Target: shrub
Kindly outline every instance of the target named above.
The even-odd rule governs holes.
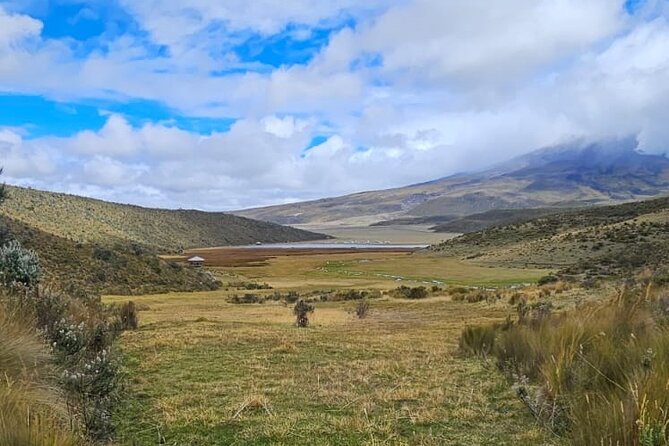
[[[369,310],[370,306],[368,301],[365,299],[361,300],[363,301],[358,302],[358,303],[355,308],[355,312],[356,316],[360,319],[363,319],[367,317]]]
[[[295,305],[293,309],[294,314],[296,317],[296,323],[297,327],[303,328],[309,326],[309,321],[308,317],[309,313],[313,313],[315,309],[313,305],[304,301],[305,300],[299,300]]]
[[[537,283],[540,287],[541,286],[557,282],[559,280],[557,276],[551,275],[547,275],[538,279]]]
[[[0,445],[35,445],[72,446],[81,444],[76,435],[68,428],[66,416],[66,403],[58,393],[52,390],[53,384],[49,378],[51,371],[49,357],[44,345],[35,335],[19,325],[16,321],[10,321],[4,309],[0,308],[0,369],[4,375],[0,383]]]
[[[334,292],[330,292],[326,294],[322,294],[319,299],[322,301],[330,301],[334,302],[343,301],[360,300],[364,299],[379,298],[381,297],[381,292],[377,290],[370,291],[366,290],[341,290]]]
[[[408,287],[403,285],[390,292],[395,297],[410,299],[422,299],[428,297],[429,294],[427,288],[423,286],[413,287]]]
[[[528,310],[528,323],[514,325],[498,333],[493,351],[501,368],[520,382],[517,388],[519,396],[538,418],[543,421],[556,433],[569,439],[569,444],[578,445],[606,444],[665,445],[669,443],[669,395],[666,390],[669,373],[669,329],[660,321],[662,298],[649,298],[645,291],[623,292],[609,303],[592,305],[561,315],[552,315],[546,303],[534,305]]]
[[[120,329],[125,330],[133,330],[137,329],[139,325],[138,316],[138,311],[134,302],[130,301],[121,306],[119,310]]]
[[[288,303],[296,303],[300,298],[300,294],[297,292],[293,291],[289,291],[286,296],[284,300]]]
[[[93,251],[92,256],[94,259],[99,260],[105,262],[110,262],[116,259],[116,255],[113,251],[109,249],[104,247],[96,246]]]
[[[0,272],[2,283],[6,286],[14,286],[18,284],[29,288],[33,288],[38,284],[41,274],[38,255],[32,250],[24,249],[18,241],[13,240],[0,247]]]
[[[239,304],[249,304],[262,303],[266,300],[261,296],[250,293],[246,293],[242,296],[236,295],[236,294],[232,296],[229,300],[230,303]]]

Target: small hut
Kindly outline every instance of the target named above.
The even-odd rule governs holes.
[[[188,258],[187,260],[190,266],[191,267],[195,268],[199,268],[204,266],[205,259],[201,257],[197,256],[193,256],[195,257]]]

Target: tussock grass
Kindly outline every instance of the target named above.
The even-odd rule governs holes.
[[[49,356],[41,340],[32,333],[26,330],[16,321],[17,314],[8,315],[4,307],[0,306],[0,370],[2,374],[0,381],[0,444],[15,446],[72,446],[82,444],[78,436],[69,429],[67,419],[67,412],[64,400],[54,384]]]
[[[515,380],[518,394],[533,414],[550,428],[555,434],[565,438],[573,445],[640,445],[663,446],[669,443],[669,313],[662,307],[663,295],[652,291],[650,285],[633,289],[624,289],[608,302],[586,305],[566,313],[550,315],[537,307],[521,322],[502,330],[491,327],[468,328],[462,333],[461,344],[478,354],[482,347],[494,342],[492,353],[496,356],[499,367]]]

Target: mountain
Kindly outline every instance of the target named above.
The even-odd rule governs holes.
[[[500,209],[521,209],[551,207],[561,208],[620,202],[651,198],[669,192],[669,160],[665,156],[638,153],[636,139],[628,138],[593,143],[577,142],[543,149],[521,156],[482,172],[455,175],[429,182],[395,189],[357,193],[345,196],[292,204],[244,210],[235,213],[242,216],[284,224],[316,225],[321,224],[371,224],[389,220],[444,216],[444,220]]]
[[[225,213],[190,210],[175,210],[153,209],[130,205],[112,203],[78,196],[7,186],[9,197],[0,207],[0,214],[40,231],[74,242],[98,244],[109,246],[117,244],[133,244],[159,252],[176,252],[187,248],[250,244],[257,242],[290,242],[322,239],[326,236],[276,224],[258,221]]]

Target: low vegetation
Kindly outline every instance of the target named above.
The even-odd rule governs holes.
[[[560,270],[561,277],[594,278],[626,277],[648,267],[656,269],[669,262],[669,198],[661,198],[653,200],[559,212],[517,223],[491,227],[477,232],[466,234],[433,247],[431,251],[439,255],[469,259],[482,264],[553,268]]]
[[[131,299],[151,309],[140,313],[142,323],[139,329],[123,333],[121,345],[130,378],[128,398],[116,415],[119,444],[154,445],[160,436],[165,444],[265,444],[288,445],[303,441],[311,445],[402,444],[440,445],[449,444],[552,445],[551,433],[536,423],[501,375],[486,367],[480,360],[457,354],[457,338],[465,323],[475,325],[504,320],[509,304],[453,302],[445,296],[411,301],[386,297],[370,300],[371,310],[361,321],[354,311],[364,300],[314,301],[315,311],[309,314],[309,329],[297,328],[293,306],[268,302],[252,305],[233,305],[221,298],[223,291],[129,297],[109,297],[105,301],[118,305]],[[312,292],[304,285],[296,290],[302,297]],[[276,291],[286,295],[288,291],[271,282]]]
[[[314,312],[316,310],[312,304],[308,303],[303,300],[299,300],[293,308],[293,312],[296,318],[296,326],[300,328],[306,328],[309,324],[309,314]]]
[[[39,274],[27,280],[14,281],[5,287],[0,298],[0,327],[2,342],[0,364],[6,379],[0,389],[7,396],[2,400],[13,407],[5,407],[0,415],[4,419],[0,426],[0,438],[14,438],[4,444],[21,444],[19,438],[31,438],[24,444],[75,444],[86,438],[97,441],[109,441],[113,435],[111,415],[119,395],[119,368],[110,347],[123,327],[122,322],[111,314],[96,299],[74,300],[60,293],[39,287]],[[18,258],[30,263],[36,259],[29,251]],[[23,250],[18,243],[11,243],[12,252]],[[1,264],[0,269],[6,275],[13,272]],[[7,322],[10,317],[21,325]],[[59,378],[53,378],[57,369]],[[54,389],[40,391],[41,387]],[[21,266],[11,262],[12,267]],[[39,429],[33,430],[33,424]]]
[[[0,369],[4,375],[0,383],[0,444],[7,445],[64,446],[75,446],[83,444],[80,436],[70,428],[66,400],[58,389],[56,380],[53,379],[53,367],[47,347],[34,331],[27,329],[19,318],[2,308],[0,312]]]
[[[0,250],[0,369],[3,376],[0,385],[0,445],[29,445],[60,446],[112,441],[114,434],[111,418],[120,396],[120,375],[118,362],[111,345],[123,329],[138,327],[137,316],[134,312],[134,304],[128,303],[118,312],[111,311],[95,297],[81,294],[74,298],[41,285],[44,269],[36,252],[22,246],[18,240],[5,241]],[[0,201],[4,200],[4,189],[0,189]],[[11,238],[10,232],[3,232],[4,239]]]
[[[425,286],[419,286],[411,287],[403,285],[391,291],[390,290],[390,295],[397,298],[414,299],[422,299],[427,298],[430,294],[428,290]]]
[[[493,355],[498,366],[512,381],[518,395],[532,414],[556,435],[565,439],[572,445],[616,444],[625,445],[669,445],[669,394],[667,390],[669,371],[669,302],[664,290],[654,290],[649,280],[640,286],[623,288],[608,302],[592,303],[564,313],[552,313],[550,304],[540,302],[530,305],[524,300],[517,302],[517,321],[495,326],[467,327],[460,336],[461,351],[485,356]]]
[[[443,222],[439,222],[431,228],[436,232],[451,233],[468,233],[480,231],[495,226],[521,223],[539,217],[566,211],[564,209],[554,208],[548,208],[526,209],[497,209],[461,217],[450,218]]]
[[[136,245],[126,243],[109,246],[74,242],[30,227],[20,222],[4,219],[9,231],[8,238],[16,239],[24,246],[39,254],[43,272],[43,281],[60,288],[72,295],[101,294],[116,294],[131,295],[161,292],[213,290],[220,286],[220,282],[208,272],[200,269],[189,268],[182,263],[162,260],[150,252]],[[11,249],[11,245],[7,245],[7,249]]]

